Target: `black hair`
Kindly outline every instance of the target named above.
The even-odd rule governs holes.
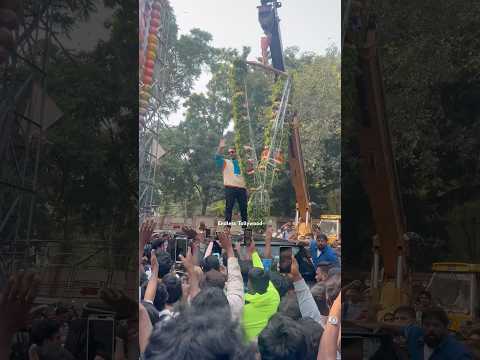
[[[222,273],[216,270],[213,269],[205,273],[202,284],[202,287],[216,287],[223,290],[225,286],[226,280],[226,276]]]
[[[299,323],[286,316],[277,313],[271,317],[267,325],[258,336],[258,346],[262,360],[280,360],[309,359],[310,347],[309,340]]]
[[[160,239],[157,238],[157,239],[151,241],[151,246],[150,246],[152,250],[156,250],[163,244],[164,240]]]
[[[169,253],[165,252],[158,252],[156,255],[159,269],[158,274],[158,278],[162,278],[171,271],[172,266],[173,262]]]
[[[439,307],[433,307],[431,308],[426,310],[422,312],[422,324],[425,320],[429,319],[433,319],[438,320],[446,327],[449,325],[449,321],[448,316],[445,310]]]
[[[325,281],[326,291],[326,299],[328,304],[332,304],[340,292],[341,290],[341,276],[338,274],[329,278]]]
[[[317,356],[317,351],[318,351],[322,335],[324,330],[322,326],[317,322],[311,318],[303,318],[298,321],[298,323],[301,327],[306,335],[310,345],[309,350],[309,355],[310,353],[309,360],[316,360]]]
[[[161,328],[155,327],[144,355],[146,360],[181,360],[192,359],[213,360],[217,359],[228,360],[255,360],[255,351],[244,344],[237,324],[226,317],[224,312],[218,312],[212,305],[209,310],[203,311],[193,308],[182,313],[173,321],[169,321]]]
[[[323,241],[328,242],[328,237],[324,234],[322,233],[318,236],[318,240],[322,240]]]
[[[193,299],[191,303],[192,308],[196,311],[200,313],[213,309],[216,311],[220,311],[225,310],[230,313],[229,304],[225,294],[222,290],[217,287],[208,287],[201,290]]]
[[[214,255],[208,255],[203,261],[203,265],[202,267],[204,272],[207,272],[213,269],[214,270],[220,271],[220,262],[218,258]]]
[[[284,315],[294,320],[299,320],[302,316],[298,302],[296,294],[290,294],[284,297],[283,297],[279,305],[279,309],[278,311]]]
[[[329,312],[329,309],[327,303],[326,292],[326,288],[324,284],[318,283],[317,282],[310,290],[318,309],[323,316],[328,316]]]
[[[163,277],[162,281],[165,286],[168,293],[168,297],[166,303],[166,304],[171,305],[175,303],[180,300],[183,294],[182,285],[182,283],[180,279],[174,274],[169,273]]]
[[[264,294],[267,290],[269,283],[270,279],[269,278],[269,274],[262,269],[260,268],[253,268],[249,271],[248,276],[248,278],[251,284],[252,288],[252,289],[255,293]]]
[[[288,291],[294,289],[293,282],[289,277],[281,275],[280,273],[271,271],[269,275],[270,275],[270,280],[273,284],[277,290],[281,298],[285,295],[286,295]]]
[[[239,259],[239,264],[243,280],[245,286],[247,286],[248,282],[248,276],[249,272],[253,267],[252,261],[250,260],[243,260]]]
[[[328,271],[328,275],[326,276],[331,277],[337,275],[341,275],[341,268],[337,266],[335,266],[331,267]]]
[[[332,269],[333,264],[332,262],[326,261],[322,261],[317,264],[317,268],[319,267],[323,270],[328,271],[331,267]]]
[[[157,286],[154,301],[153,299],[153,304],[157,311],[161,311],[164,310],[168,297],[168,293],[166,288],[164,284],[162,283],[158,283]],[[144,298],[146,289],[148,285],[148,283],[141,288],[141,299],[143,300]]]
[[[394,315],[398,313],[401,313],[408,314],[412,319],[416,319],[416,312],[414,308],[410,306],[400,306],[396,308],[393,314]]]
[[[45,341],[52,337],[60,331],[61,325],[60,323],[54,320],[44,319],[46,320],[37,320],[32,323],[31,334],[31,338],[32,342],[38,346],[42,346]]]

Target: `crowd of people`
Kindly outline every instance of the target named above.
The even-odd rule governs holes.
[[[192,232],[187,254],[176,261],[168,250],[169,235],[153,236],[153,223],[146,223],[142,228],[140,252],[141,260],[140,317],[140,350],[143,358],[148,359],[284,359],[340,359],[341,309],[341,285],[340,262],[328,245],[325,237],[318,229],[308,244],[314,251],[312,258],[316,268],[313,282],[304,280],[299,263],[304,262],[301,251],[292,257],[290,273],[282,273],[270,265],[272,258],[272,229],[268,228],[265,234],[265,242],[262,257],[253,240],[247,247],[234,242],[228,230],[218,233],[218,240],[206,237],[204,231]]]
[[[58,303],[33,306],[41,279],[31,271],[22,271],[11,276],[0,292],[0,359],[23,360],[71,360],[88,358],[94,360],[124,360],[137,357],[138,351],[138,330],[131,332],[137,328],[138,304],[132,300],[120,290],[106,289],[101,293],[102,302],[94,302],[84,306],[74,306],[77,304]],[[88,336],[88,314],[96,313],[111,313],[106,318],[111,320],[111,336],[106,332]]]
[[[368,295],[369,289],[357,280],[344,287],[344,301],[342,307],[342,316],[344,328],[359,328],[368,329],[377,334],[388,334],[392,340],[392,346],[380,348],[375,355],[374,359],[390,358],[394,360],[414,359],[422,360],[426,359],[433,360],[449,359],[456,360],[480,359],[480,343],[479,339],[480,327],[471,327],[454,335],[449,330],[450,322],[446,311],[434,302],[429,291],[423,290],[418,293],[413,304],[405,304],[398,307],[392,312],[383,312],[381,306],[373,304],[371,299]],[[348,357],[348,349],[344,349]]]
[[[371,304],[368,286],[357,280],[342,287],[340,257],[336,246],[331,246],[320,228],[315,228],[310,239],[284,239],[295,243],[300,250],[292,255],[289,271],[278,271],[282,264],[272,264],[272,228],[267,228],[262,249],[253,240],[247,245],[234,241],[228,229],[209,237],[203,224],[198,232],[185,226],[180,237],[188,240],[187,252],[177,256],[175,235],[155,233],[152,220],[141,225],[139,246],[140,282],[138,303],[119,291],[105,289],[101,296],[105,309],[115,313],[115,351],[103,348],[101,340],[93,352],[87,349],[85,326],[86,320],[85,307],[79,309],[62,303],[32,307],[39,281],[31,272],[21,272],[12,276],[0,293],[0,359],[27,359],[31,360],[82,359],[88,356],[95,360],[131,359],[140,357],[147,360],[204,359],[253,359],[258,360],[281,359],[357,359],[359,349],[347,340],[341,341],[343,326],[345,336],[353,328],[366,330],[371,334],[387,334],[392,343],[388,346],[383,343],[370,359],[402,359],[459,360],[480,358],[480,328],[473,327],[461,332],[462,340],[449,332],[449,320],[445,311],[436,304],[427,290],[418,293],[415,303],[402,305],[389,314]],[[309,267],[315,269],[311,278]]]

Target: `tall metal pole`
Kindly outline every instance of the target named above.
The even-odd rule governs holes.
[[[42,68],[43,72],[41,84],[40,114],[39,121],[39,135],[35,160],[33,179],[32,187],[33,191],[31,199],[28,219],[26,241],[27,239],[27,246],[30,247],[30,239],[33,217],[35,208],[36,198],[37,182],[40,159],[40,155],[44,139],[44,123],[47,80],[47,75],[46,77],[48,62],[48,57],[50,46],[51,32],[48,14],[45,22],[46,30],[44,51],[42,55]]]

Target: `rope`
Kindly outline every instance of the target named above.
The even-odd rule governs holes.
[[[279,127],[283,129],[284,121],[285,116],[290,92],[290,79],[288,79],[284,87],[280,104],[276,117],[274,125],[274,132],[270,146],[270,150],[269,155],[266,166],[264,181],[264,187],[266,187],[268,177],[269,173],[268,169],[269,165],[273,165],[271,176],[269,189],[273,186],[274,174],[275,163],[271,161],[274,150],[276,152],[279,150],[276,145],[276,141]]]
[[[274,122],[273,129],[273,135],[271,138],[269,154],[264,169],[261,171],[258,170],[258,158],[256,152],[256,144],[252,124],[251,116],[249,107],[248,92],[246,80],[244,80],[245,98],[245,103],[249,128],[250,144],[252,148],[254,164],[254,180],[255,190],[252,195],[253,208],[255,213],[259,213],[264,210],[268,210],[270,207],[269,190],[273,187],[273,182],[275,178],[275,171],[276,165],[274,160],[274,156],[281,148],[284,137],[284,130],[285,120],[291,88],[291,77],[287,77],[287,80],[284,86],[280,103]],[[278,145],[278,139],[280,140]]]
[[[251,118],[249,108],[248,92],[247,89],[246,79],[244,79],[245,96],[246,102],[247,117],[248,119],[249,131],[250,145],[252,148],[254,164],[253,165],[255,170],[257,167],[258,163],[258,159],[256,153],[256,145],[252,126],[251,122]],[[257,171],[255,171],[254,174],[254,181],[255,187],[257,187],[259,182],[258,179]]]

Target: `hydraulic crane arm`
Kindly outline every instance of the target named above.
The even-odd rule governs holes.
[[[299,126],[299,119],[295,113],[291,122],[291,132],[289,138],[289,165],[291,173],[291,179],[294,189],[297,203],[296,216],[297,232],[300,237],[304,237],[311,234],[311,218],[310,200],[306,181],[303,157],[300,139]],[[278,71],[285,72],[284,60],[277,8],[281,7],[281,3],[274,0],[261,0],[261,4],[258,8],[258,16],[261,27],[268,38],[268,43],[270,50],[270,54],[272,61],[272,67]]]
[[[345,35],[345,45],[350,48],[355,47],[358,53],[358,63],[360,70],[360,74],[356,79],[360,108],[358,119],[359,124],[358,141],[360,153],[360,165],[362,182],[368,196],[376,232],[373,245],[374,256],[373,277],[373,291],[384,306],[392,309],[403,303],[410,292],[410,283],[403,284],[406,263],[405,257],[408,253],[408,242],[405,236],[406,230],[406,223],[399,189],[399,185],[388,123],[386,116],[383,80],[377,45],[376,18],[366,12],[368,0],[347,1],[353,8],[348,10],[344,13],[350,17],[350,27]],[[383,285],[377,284],[380,259],[383,260],[384,276]]]
[[[403,255],[404,247],[405,222],[400,194],[398,190],[398,181],[388,125],[385,115],[385,108],[383,82],[377,49],[376,32],[373,28],[367,30],[367,38],[365,47],[360,50],[360,60],[362,75],[358,80],[358,86],[362,94],[362,124],[359,135],[359,143],[361,158],[361,168],[364,185],[368,194],[379,241],[379,250],[383,260],[385,276],[393,279],[396,275],[398,256]]]
[[[297,221],[299,224],[299,235],[301,236],[305,236],[311,233],[311,224],[310,217],[311,215],[310,202],[305,173],[303,157],[301,146],[299,130],[299,122],[297,117],[295,114],[292,122],[291,133],[289,140],[289,164],[292,184],[295,192],[297,205]],[[305,224],[302,227],[301,224]]]

